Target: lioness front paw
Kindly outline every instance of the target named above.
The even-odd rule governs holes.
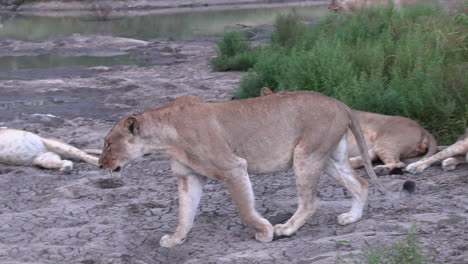
[[[268,220],[264,219],[263,218],[264,225],[261,231],[257,231],[255,235],[255,237],[257,241],[267,243],[272,241],[273,239],[274,233],[274,229],[272,225],[270,224]]]
[[[338,223],[341,225],[345,225],[356,222],[361,219],[362,216],[356,215],[354,215],[350,213],[344,213],[338,216]]]
[[[169,235],[164,235],[160,240],[160,245],[161,247],[170,248],[174,247],[174,246],[182,244],[185,240],[185,238],[179,239],[181,238],[174,238],[173,236]]]
[[[442,161],[442,169],[445,171],[450,171],[455,170],[455,169],[458,164],[457,160],[454,158],[448,158]]]
[[[289,225],[285,224],[278,224],[274,226],[275,234],[278,236],[290,236],[297,230],[293,230],[295,229]]]

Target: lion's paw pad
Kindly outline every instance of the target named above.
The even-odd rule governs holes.
[[[361,217],[359,216],[354,215],[350,213],[344,213],[338,216],[338,223],[341,225],[345,225],[356,222],[357,221],[361,219]]]
[[[178,239],[173,237],[169,235],[165,235],[160,239],[160,243],[159,241],[161,247],[170,248],[171,248],[177,245],[181,244],[186,240],[184,239]]]

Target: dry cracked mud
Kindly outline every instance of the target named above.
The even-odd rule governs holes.
[[[121,182],[113,182],[105,172],[85,163],[77,162],[71,174],[61,175],[56,171],[30,167],[17,167],[0,164],[0,264],[72,264],[239,263],[335,263],[338,256],[345,261],[354,259],[351,255],[359,255],[361,249],[370,245],[388,244],[405,238],[410,226],[415,224],[418,230],[416,234],[427,263],[466,263],[468,256],[468,165],[462,165],[452,172],[445,172],[437,165],[419,175],[384,175],[380,179],[394,191],[389,196],[382,195],[372,187],[362,221],[345,226],[338,225],[336,217],[350,208],[350,197],[336,181],[323,176],[319,188],[320,206],[316,214],[293,237],[277,239],[266,244],[255,241],[251,230],[241,223],[234,206],[223,184],[214,180],[207,183],[194,226],[184,245],[170,249],[159,247],[159,238],[175,230],[177,217],[176,178],[172,175],[167,157],[163,155],[152,155],[136,161],[126,168]],[[134,48],[145,50],[142,54],[152,59],[162,56],[176,58],[165,63],[145,67],[131,66],[88,67],[78,69],[66,66],[62,71],[32,70],[33,77],[29,80],[0,80],[0,126],[24,129],[45,136],[58,138],[81,148],[101,148],[105,135],[120,116],[139,110],[158,106],[181,95],[194,94],[211,101],[229,100],[242,75],[237,72],[219,73],[210,69],[206,59],[215,55],[215,45],[211,42],[171,42],[161,41]],[[283,222],[291,216],[296,206],[296,191],[293,172],[288,171],[272,175],[251,175],[258,210],[273,223]],[[402,198],[399,192],[403,182],[410,179],[417,183],[416,193]],[[65,39],[67,48],[72,41]]]

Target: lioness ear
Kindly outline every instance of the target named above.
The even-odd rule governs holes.
[[[273,91],[267,87],[263,87],[261,90],[260,94],[261,96],[265,96],[273,94]]]
[[[137,118],[133,116],[129,116],[125,121],[126,126],[130,133],[134,135],[136,135],[138,133],[139,129],[139,124]]]

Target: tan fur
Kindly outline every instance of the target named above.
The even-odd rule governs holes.
[[[448,171],[454,170],[458,164],[467,163],[468,161],[468,129],[466,129],[464,135],[456,142],[452,145],[445,148],[441,151],[434,155],[425,158],[417,162],[408,165],[405,169],[409,172],[414,174],[423,172],[427,168],[431,166],[434,162],[442,161],[442,166],[443,170]]]
[[[437,151],[437,144],[433,135],[423,128],[416,122],[410,119],[399,116],[392,116],[355,110],[352,111],[358,120],[361,126],[369,153],[370,159],[374,161],[380,160],[385,164],[374,167],[374,169],[378,175],[384,175],[389,173],[394,169],[399,168],[403,168],[406,166],[400,159],[415,157],[420,155],[426,153],[425,157],[432,155]],[[348,154],[351,158],[350,161],[353,168],[358,168],[363,166],[363,160],[359,153],[358,147],[350,130],[348,133]],[[264,96],[274,94],[270,89],[265,87],[261,91],[261,95]],[[294,93],[287,91],[282,91],[278,93]]]
[[[331,0],[330,5],[329,3],[328,9],[332,11],[337,11],[341,10],[346,11],[355,11],[364,8],[368,8],[372,6],[387,6],[392,4],[396,7],[400,9],[402,5],[410,5],[415,4],[419,2],[419,0]]]
[[[61,157],[82,160],[96,166],[98,165],[98,158],[90,155],[85,152],[67,144],[54,139],[43,138],[30,132],[14,129],[1,128],[0,131],[0,162],[11,165],[24,166],[38,166],[51,169],[59,169],[63,174],[71,171],[73,167],[73,163],[68,160],[62,160]],[[97,150],[89,150],[94,152]]]
[[[161,237],[160,246],[171,247],[183,243],[192,226],[205,182],[209,178],[222,180],[229,191],[243,221],[257,232],[255,236],[258,241],[271,242],[274,235],[291,235],[299,229],[314,212],[316,208],[316,189],[321,171],[335,178],[349,190],[353,198],[351,211],[338,216],[339,224],[347,224],[360,220],[366,202],[368,185],[366,181],[358,176],[350,165],[346,151],[347,145],[346,131],[350,127],[355,134],[363,152],[367,171],[377,185],[378,181],[365,150],[365,143],[358,124],[347,106],[338,101],[320,94],[311,92],[297,93],[233,101],[207,103],[194,96],[184,96],[159,108],[147,110],[141,113],[127,116],[118,121],[105,138],[105,143],[99,163],[105,168],[113,171],[118,170],[132,160],[154,152],[164,152],[170,156],[172,170],[178,179],[179,207],[178,225],[175,234]],[[273,226],[256,211],[254,196],[248,174],[271,173],[285,170],[294,167],[298,191],[299,203],[297,211],[285,224]]]

